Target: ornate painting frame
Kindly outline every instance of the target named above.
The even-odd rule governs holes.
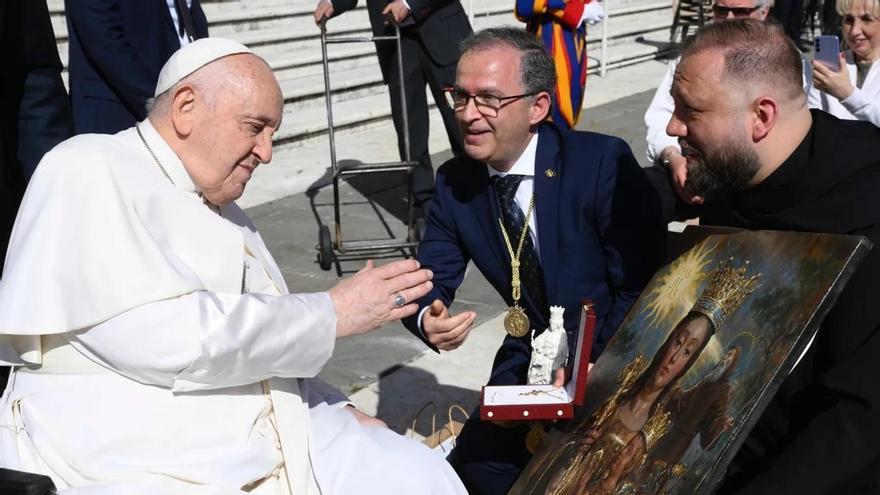
[[[683,236],[698,243],[655,274],[590,372],[587,398],[572,420],[559,424],[550,431],[509,493],[514,494],[679,494],[708,493],[719,484],[731,460],[783,380],[807,350],[827,312],[871,246],[865,238],[822,234],[768,231],[715,234],[718,230],[688,228]]]

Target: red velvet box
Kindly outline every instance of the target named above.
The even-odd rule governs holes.
[[[584,301],[581,308],[578,339],[572,378],[565,387],[555,388],[550,385],[484,386],[481,393],[480,413],[481,420],[533,420],[566,419],[574,416],[574,406],[582,405],[584,400],[591,349],[596,318],[593,305],[590,301]]]

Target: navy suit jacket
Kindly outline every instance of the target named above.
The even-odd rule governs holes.
[[[165,0],[65,0],[69,40],[70,97],[76,133],[114,133],[130,127],[146,117],[145,103],[153,95],[161,68],[180,45],[179,39]],[[207,21],[198,0],[192,0],[191,12],[196,38],[207,37]]]
[[[573,354],[581,303],[585,299],[591,299],[596,305],[597,323],[592,358],[598,356],[662,260],[665,230],[660,213],[659,199],[624,140],[595,133],[564,130],[546,122],[539,129],[535,167],[534,193],[540,256],[548,304],[565,306],[564,320]],[[463,278],[468,261],[472,261],[508,305],[512,305],[510,259],[499,228],[499,207],[485,164],[460,155],[438,169],[434,200],[427,219],[427,228],[419,248],[418,261],[434,273],[434,289],[418,302],[421,308],[440,298],[449,307]],[[490,383],[500,385],[524,383],[530,356],[530,337],[516,338],[507,336],[495,359]],[[548,308],[537,308],[524,290],[520,304],[529,316],[532,327],[539,332],[548,327]],[[404,320],[406,327],[424,341],[416,322],[417,314]]]

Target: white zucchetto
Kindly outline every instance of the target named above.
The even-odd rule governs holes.
[[[158,96],[163,93],[200,68],[218,59],[231,55],[253,52],[241,43],[232,40],[221,38],[201,38],[176,51],[164,65],[160,72],[154,96]]]

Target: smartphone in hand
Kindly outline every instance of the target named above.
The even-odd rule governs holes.
[[[840,48],[840,43],[838,37],[833,35],[820,35],[815,38],[815,43],[814,60],[819,61],[836,72],[840,70],[839,58]]]

